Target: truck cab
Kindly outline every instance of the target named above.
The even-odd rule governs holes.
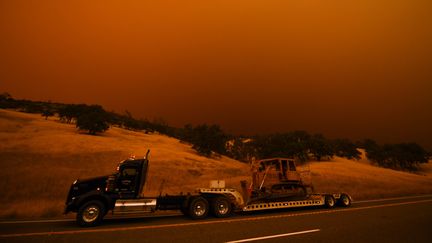
[[[117,171],[114,175],[109,176],[107,180],[106,191],[110,193],[118,194],[118,197],[128,199],[134,198],[138,198],[143,195],[143,188],[145,180],[147,175],[148,165],[148,161],[145,159],[128,159],[118,164]]]
[[[110,211],[114,214],[143,213],[151,213],[157,210],[179,210],[184,214],[194,219],[201,219],[206,217],[210,213],[217,217],[226,217],[230,215],[234,207],[238,208],[244,204],[243,199],[241,194],[233,189],[219,188],[208,188],[200,189],[194,194],[189,193],[185,194],[181,193],[177,195],[160,195],[157,197],[146,197],[143,192],[147,176],[149,161],[148,154],[142,159],[135,159],[133,158],[120,162],[114,174],[82,180],[76,180],[71,186],[67,198],[65,208],[65,213],[72,212],[76,212],[77,223],[82,226],[94,226],[99,224],[107,213]]]
[[[97,177],[81,180],[79,179],[74,181],[69,190],[64,213],[73,212],[77,212],[80,225],[85,225],[94,221],[103,216],[110,210],[114,210],[118,206],[117,212],[122,208],[125,209],[125,204],[118,204],[124,200],[139,199],[143,198],[143,190],[148,169],[148,158],[142,159],[128,159],[120,162],[115,173],[110,175]],[[152,211],[156,207],[155,198],[150,208],[142,207],[148,211]]]

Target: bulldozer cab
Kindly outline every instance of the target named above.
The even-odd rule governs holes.
[[[285,170],[285,171],[289,169],[291,171],[296,171],[296,165],[294,161],[294,159],[284,158],[274,158],[270,159],[266,159],[257,161],[256,164],[258,164],[261,170],[269,166],[275,166],[273,167],[277,170]]]
[[[294,181],[301,181],[300,175],[297,171],[297,167],[295,163],[294,159],[284,158],[273,158],[271,159],[259,160],[252,166],[256,168],[254,171],[254,185],[260,185],[265,182],[261,187],[265,184],[276,184],[281,182]]]
[[[253,162],[252,165],[252,185],[249,187],[251,192],[249,200],[252,201],[266,201],[283,200],[289,198],[300,198],[306,196],[309,191],[313,191],[312,185],[304,182],[303,177],[304,171],[298,169],[294,159],[288,158],[273,158],[269,159],[265,159]]]

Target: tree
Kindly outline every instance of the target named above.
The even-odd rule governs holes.
[[[303,131],[293,131],[295,132],[283,133],[278,133],[274,134],[266,135],[255,136],[252,143],[256,150],[258,158],[283,157],[297,157],[301,161],[307,161],[309,157],[308,156],[310,136],[307,132]]]
[[[394,144],[389,147],[391,152],[388,157],[391,162],[390,165],[393,168],[397,168],[406,169],[412,171],[417,169],[420,163],[427,163],[429,160],[429,156],[428,152],[419,145],[415,143],[402,143],[398,144]]]
[[[92,106],[87,107],[86,111],[81,114],[78,116],[76,125],[78,129],[83,130],[87,130],[89,134],[94,135],[99,132],[103,132],[107,130],[109,127],[109,117],[106,112],[105,112],[101,106],[94,105]]]
[[[392,144],[378,145],[375,141],[368,139],[363,142],[363,147],[365,148],[367,157],[372,161],[378,165],[383,167],[402,170],[407,170],[412,171],[416,170],[421,163],[426,163],[429,161],[430,155],[428,152],[419,145],[415,143],[406,143]]]
[[[234,137],[229,140],[226,147],[227,153],[231,158],[244,162],[250,162],[252,158],[252,157],[256,157],[256,150],[254,146],[253,145],[253,140],[249,138],[239,137]]]
[[[53,116],[55,115],[53,114],[55,114],[53,110],[47,107],[43,110],[42,114],[43,118],[44,116],[47,121],[48,117]]]
[[[4,92],[0,94],[0,101],[6,101],[11,100],[13,99],[11,95],[9,93],[5,92]]]
[[[89,106],[88,106],[84,104],[74,105],[76,104],[68,104],[70,105],[65,105],[58,110],[59,117],[61,121],[63,121],[67,123],[71,123],[73,119],[77,119],[80,115],[86,113],[88,109]]]
[[[45,108],[42,102],[35,102],[24,100],[18,102],[22,103],[22,106],[25,112],[30,113],[38,113],[42,114]]]
[[[322,157],[327,157],[331,158],[334,154],[333,148],[330,142],[321,134],[315,134],[310,138],[309,145],[309,151],[315,156],[316,160],[321,161]]]
[[[189,124],[186,124],[182,130],[181,138],[183,141],[192,142],[194,138],[194,129],[193,125]]]
[[[9,93],[5,92],[0,94],[0,108],[17,108],[18,104],[17,103],[12,97]]]
[[[358,150],[356,144],[352,142],[348,139],[337,139],[333,141],[334,154],[340,157],[344,157],[348,159],[360,159],[361,152],[359,151]]]
[[[226,147],[225,147],[227,140],[228,136],[224,133],[218,125],[212,125],[210,126],[206,124],[199,125],[195,127],[189,124],[185,126],[182,136],[185,141],[192,143],[192,147],[200,154],[206,156],[210,156],[213,151],[220,154],[226,154]]]
[[[156,118],[154,118],[152,122],[153,130],[155,130],[159,132],[160,133],[164,134],[169,135],[169,136],[173,134],[170,134],[171,130],[164,118],[160,117]]]
[[[137,130],[141,129],[141,124],[137,120],[133,118],[132,114],[128,111],[126,109],[125,114],[125,116],[123,118],[123,125],[126,129],[131,130]]]

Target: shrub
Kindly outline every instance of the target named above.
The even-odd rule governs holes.
[[[218,125],[212,125],[210,126],[206,124],[202,124],[195,127],[191,125],[186,125],[183,131],[182,138],[186,141],[192,143],[193,147],[199,154],[207,156],[211,155],[213,151],[220,154],[226,154],[226,150],[225,145],[228,137],[221,129]]]
[[[429,153],[419,145],[415,143],[386,144],[382,146],[378,145],[375,141],[369,139],[362,143],[364,148],[365,148],[367,157],[372,161],[380,166],[388,168],[396,169],[413,171],[418,169],[419,164],[428,162],[430,157]]]
[[[322,134],[315,134],[310,138],[309,145],[309,152],[315,156],[316,160],[321,161],[321,159],[325,157],[329,158],[333,157],[334,153],[333,147],[330,141],[325,138]]]
[[[357,160],[361,158],[360,156],[361,154],[359,150],[358,152],[357,146],[356,144],[352,142],[348,139],[337,139],[333,141],[333,146],[334,154],[340,157],[344,157],[348,159],[357,159]]]
[[[94,135],[99,132],[103,132],[107,130],[109,127],[109,118],[107,114],[103,109],[101,106],[97,106],[95,105],[93,106],[89,106],[86,111],[80,114],[77,119],[77,123],[76,126],[81,130],[87,130],[89,134]]]

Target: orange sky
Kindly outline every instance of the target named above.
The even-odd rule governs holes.
[[[7,91],[17,98],[63,102],[102,104],[107,109],[121,112],[127,109],[137,117],[162,117],[172,125],[181,126],[187,123],[218,123],[228,131],[236,133],[256,133],[297,130],[323,133],[330,137],[346,137],[354,139],[369,137],[382,142],[416,141],[432,149],[432,0],[365,0],[357,1],[307,0],[153,1],[0,1],[0,92]]]

